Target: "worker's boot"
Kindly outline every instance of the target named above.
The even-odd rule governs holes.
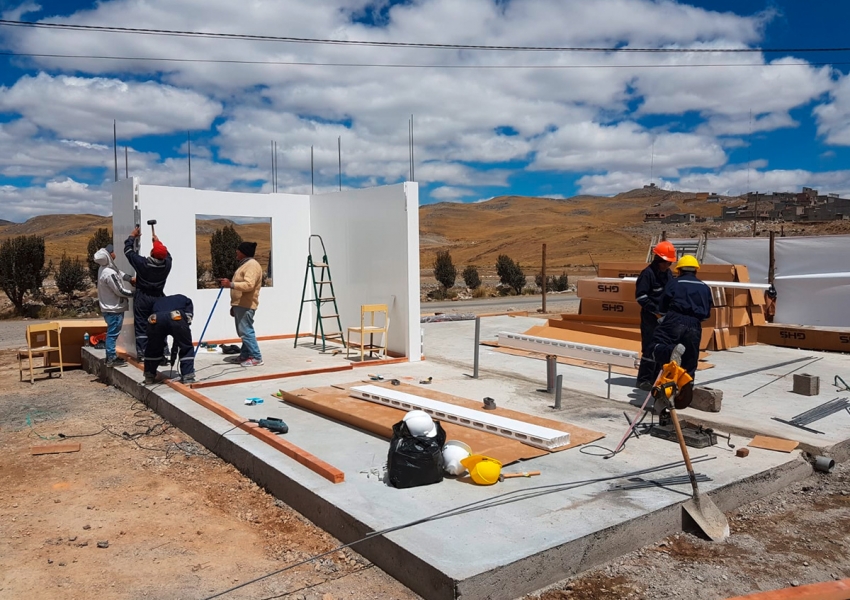
[[[686,349],[683,344],[676,345],[671,354],[670,362],[674,362],[681,367],[681,361]]]
[[[195,382],[196,380],[194,372],[189,374],[183,375],[181,377],[181,382],[184,384],[190,384]]]
[[[150,385],[154,384],[156,379],[156,375],[155,374],[151,374],[145,373],[144,376],[144,385]]]

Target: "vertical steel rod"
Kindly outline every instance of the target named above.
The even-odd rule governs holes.
[[[313,147],[311,144],[311,194],[314,194],[314,154]]]
[[[476,316],[475,322],[474,351],[474,359],[473,378],[479,378],[479,352],[480,330],[480,317]]]
[[[608,367],[607,392],[607,398],[610,399],[611,397],[611,382],[612,366],[609,362]]]
[[[114,178],[117,183],[118,180],[118,173],[117,150],[117,127],[116,120],[113,120],[113,130],[114,152]]]
[[[129,147],[125,146],[125,178],[129,179],[128,160],[128,148]]]
[[[555,400],[554,407],[556,409],[560,409],[561,407],[562,384],[563,376],[559,374],[556,378]]]
[[[191,173],[191,143],[190,132],[187,131],[187,146],[188,168],[188,187],[192,188]]]
[[[541,271],[542,279],[542,313],[546,315],[547,309],[547,289],[548,285],[546,267],[546,250],[547,246],[544,242],[542,245],[542,267]]]

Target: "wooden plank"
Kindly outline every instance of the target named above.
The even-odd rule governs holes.
[[[800,443],[796,441],[766,436],[756,435],[748,445],[750,447],[766,449],[775,451],[788,453],[794,450]]]
[[[838,581],[831,581],[756,593],[744,596],[738,596],[727,600],[845,600],[850,597],[850,579],[843,579]]]
[[[65,443],[63,444],[50,444],[46,445],[32,446],[29,453],[34,456],[47,454],[68,453],[77,452],[81,450],[81,443]]]
[[[191,389],[199,389],[261,381],[294,377],[303,375],[307,375],[352,370],[354,366],[351,364],[335,366],[278,373],[266,374],[239,378],[208,381],[191,384]]]
[[[269,341],[289,339],[295,339],[295,334],[286,334],[284,335],[258,336],[256,341]],[[227,339],[209,340],[205,343],[216,345],[225,344],[232,344],[241,343],[241,338],[229,338]],[[300,333],[299,338],[314,336],[312,332]],[[197,342],[193,342],[193,345],[197,345]]]
[[[228,421],[240,429],[263,441],[304,466],[333,483],[340,483],[344,481],[344,472],[336,468],[306,451],[271,432],[253,423],[246,423],[246,419],[202,394],[180,383],[170,380],[164,381],[168,386]]]

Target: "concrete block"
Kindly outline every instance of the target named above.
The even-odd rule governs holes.
[[[723,394],[721,390],[712,388],[695,386],[693,390],[693,398],[689,408],[709,412],[720,412]]]
[[[793,375],[793,392],[799,394],[809,396],[819,395],[819,376],[815,376],[805,373]]]
[[[742,458],[747,457],[749,454],[749,449],[747,448],[738,448],[736,452],[736,456]]]

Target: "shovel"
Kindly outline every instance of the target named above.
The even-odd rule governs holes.
[[[730,530],[727,518],[719,509],[710,498],[701,496],[699,491],[696,477],[689,456],[678,418],[674,402],[678,389],[674,386],[674,395],[665,401],[671,417],[693,490],[693,499],[684,503],[683,508],[703,532],[713,541],[722,541],[730,535]],[[686,348],[680,344],[673,349],[670,362],[679,365]],[[666,398],[663,394],[660,398]]]
[[[688,453],[675,408],[671,403],[669,410],[693,489],[693,498],[684,503],[683,508],[703,532],[713,541],[722,541],[730,535],[730,528],[726,516],[719,509],[710,498],[700,495],[696,477]]]

